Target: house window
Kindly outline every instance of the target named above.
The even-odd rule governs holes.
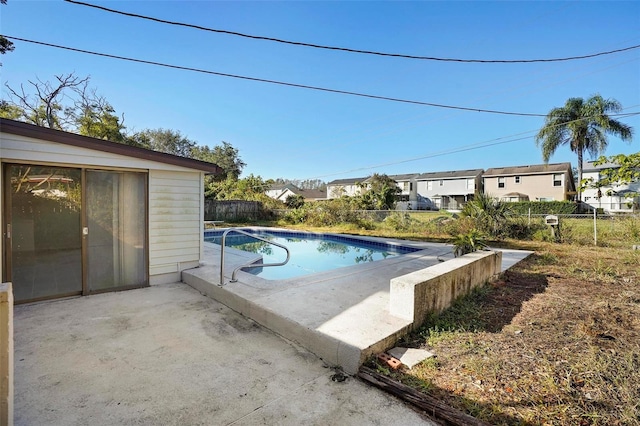
[[[505,188],[505,178],[503,177],[499,177],[498,180],[498,188]]]
[[[475,180],[473,179],[467,179],[467,189],[471,190],[475,190]]]
[[[427,188],[430,192],[433,188],[433,181],[428,181],[427,184],[427,185],[428,188]]]
[[[562,179],[563,175],[561,174],[554,174],[553,177],[553,186],[556,187],[561,187],[562,185]]]
[[[439,186],[443,186],[444,185],[444,181],[442,180],[439,181]]]
[[[521,182],[521,176],[516,176],[514,177],[514,181],[516,184],[520,184]]]

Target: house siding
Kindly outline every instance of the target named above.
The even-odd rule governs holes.
[[[567,192],[569,189],[568,181],[569,177],[567,173],[559,172],[551,172],[547,174],[531,175],[511,175],[484,177],[484,193],[496,198],[502,198],[507,194],[516,192],[528,195],[530,201],[546,200],[549,201],[563,201],[567,199]],[[561,186],[553,186],[554,174],[562,174]],[[504,187],[499,189],[498,182],[499,178],[504,178]],[[515,176],[521,176],[520,183],[515,183]]]
[[[359,194],[362,192],[362,188],[358,185],[354,184],[334,185],[329,184],[327,187],[327,199],[339,198],[343,196],[354,196]]]
[[[635,212],[638,208],[637,204],[640,203],[640,197],[629,197],[614,195],[618,191],[632,191],[640,194],[640,181],[624,184],[607,185],[600,188],[602,197],[598,198],[598,188],[589,187],[584,190],[582,194],[582,201],[594,208],[601,208],[606,211],[614,213],[629,212]],[[604,165],[596,167],[589,163],[584,164],[583,179],[592,179],[594,183],[601,181],[600,171],[608,167],[615,168],[619,166],[613,164]],[[614,194],[608,195],[611,190]]]
[[[476,193],[481,192],[481,170],[478,170],[474,175],[450,176],[453,172],[448,172],[443,176],[437,176],[437,174],[430,174],[436,176],[428,176],[418,177],[417,186],[417,192],[419,196],[426,199],[438,208],[457,210],[461,209],[465,203],[473,199]],[[431,183],[431,188],[428,187]]]
[[[467,179],[474,179],[474,186],[477,187],[478,183],[475,178],[458,178],[456,179],[438,179],[419,181],[417,183],[418,192],[422,197],[430,198],[436,195],[467,195],[474,194],[476,190],[475,188],[468,189]],[[432,181],[432,189],[428,190],[428,183]],[[440,181],[442,180],[443,184],[444,185],[440,186]]]
[[[149,173],[149,265],[152,284],[171,281],[176,281],[180,279],[179,273],[184,269],[198,265],[202,254],[203,214],[202,198],[203,188],[203,177],[202,173],[152,170]]]

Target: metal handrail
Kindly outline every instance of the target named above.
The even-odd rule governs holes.
[[[288,248],[283,245],[257,236],[242,230],[233,228],[227,230],[222,234],[221,245],[221,253],[220,276],[219,286],[224,286],[224,259],[226,236],[231,232],[239,233],[276,246],[285,249],[287,257],[284,262],[264,264],[265,263],[257,264],[248,263],[234,269],[230,282],[237,282],[236,274],[239,270],[244,269],[261,267],[280,266],[284,265],[290,260],[290,253]]]

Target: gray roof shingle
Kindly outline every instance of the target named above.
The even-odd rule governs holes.
[[[501,176],[523,175],[538,174],[546,174],[550,173],[571,171],[571,163],[565,162],[566,163],[544,164],[534,165],[518,166],[495,168],[490,168],[484,173],[484,177]]]

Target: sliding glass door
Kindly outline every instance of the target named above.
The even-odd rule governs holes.
[[[146,249],[146,175],[141,173],[88,170],[86,174],[86,199],[87,276],[87,291],[91,293],[125,287],[139,287],[147,284]]]
[[[5,264],[12,280],[15,301],[25,301],[43,299],[55,296],[65,296],[82,293],[81,185],[81,169],[23,165],[10,165],[6,167],[5,180],[6,206],[5,215],[8,219],[6,225]]]
[[[16,303],[144,286],[148,285],[147,238],[147,174],[134,172],[86,170],[76,168],[7,164],[4,171],[5,239],[4,279],[12,281]]]

